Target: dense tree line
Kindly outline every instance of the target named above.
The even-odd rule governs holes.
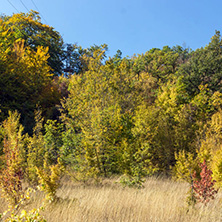
[[[43,24],[37,12],[33,11],[27,14],[22,13],[11,16],[0,16],[0,116],[1,125],[0,136],[2,158],[8,151],[8,146],[18,137],[20,147],[17,152],[20,159],[20,167],[16,170],[22,170],[24,177],[33,184],[38,184],[38,176],[44,178],[44,169],[48,166],[57,166],[61,163],[73,171],[76,179],[81,180],[119,175],[123,183],[132,184],[140,184],[144,176],[160,173],[171,173],[180,178],[189,180],[189,175],[198,168],[198,164],[206,160],[209,166],[213,171],[213,175],[220,185],[222,178],[222,143],[221,118],[222,92],[221,88],[222,74],[222,42],[220,34],[217,30],[208,45],[195,51],[179,46],[170,47],[166,46],[161,49],[153,48],[144,54],[123,58],[119,49],[114,57],[107,57],[106,53],[108,49],[107,45],[95,46],[85,49],[79,46],[70,44],[64,44],[61,35],[52,28]],[[3,170],[5,162],[1,161]]]

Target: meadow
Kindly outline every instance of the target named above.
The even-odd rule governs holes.
[[[78,184],[72,181],[65,179],[63,179],[61,186],[57,192],[58,199],[54,203],[46,204],[44,209],[41,213],[48,222],[59,222],[63,221],[70,222],[103,222],[107,221],[120,222],[141,222],[145,221],[156,222],[193,222],[191,221],[199,222],[222,221],[221,204],[222,195],[220,191],[214,200],[212,200],[205,206],[200,203],[195,206],[195,208],[188,208],[186,202],[187,193],[189,189],[189,187],[187,183],[178,182],[168,179],[152,177],[146,180],[142,189],[123,187],[113,179],[111,180],[104,180],[102,184],[98,185],[88,185]],[[23,208],[27,210],[41,206],[44,196],[40,191],[32,195],[29,203]],[[3,198],[0,201],[0,213],[7,209]]]

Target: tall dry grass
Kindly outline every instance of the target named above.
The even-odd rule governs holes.
[[[149,178],[145,183],[145,188],[143,189],[122,188],[121,185],[110,183],[114,181],[105,181],[103,186],[97,186],[93,185],[89,186],[78,185],[70,181],[64,180],[60,188],[57,193],[59,199],[54,203],[46,205],[44,212],[42,213],[49,222],[95,222],[104,222],[108,221],[119,222],[141,222],[146,221],[155,222],[166,222],[170,221],[177,222],[190,222],[194,221],[213,222],[222,221],[221,201],[222,197],[221,192],[217,195],[216,199],[212,201],[206,206],[200,204],[195,207],[197,208],[188,210],[185,202],[188,185],[184,183],[177,182],[166,179]],[[43,193],[38,193],[33,196],[32,201],[26,208],[29,209],[42,205]],[[5,204],[3,199],[0,199],[0,213],[5,209]]]

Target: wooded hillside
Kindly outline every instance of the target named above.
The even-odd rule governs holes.
[[[108,45],[94,46],[85,49],[75,44],[65,44],[60,34],[51,27],[42,23],[37,12],[32,11],[27,14],[22,13],[9,16],[1,16],[0,21],[0,141],[0,147],[2,175],[0,180],[4,181],[4,176],[13,171],[13,177],[21,177],[33,185],[38,185],[49,174],[48,168],[58,176],[64,167],[75,173],[75,179],[84,181],[117,175],[121,176],[121,182],[127,185],[141,185],[145,176],[163,173],[187,180],[194,171],[200,172],[199,164],[205,160],[219,186],[222,182],[222,80],[222,42],[220,32],[216,31],[208,45],[194,51],[177,45],[173,47],[166,46],[161,49],[153,48],[143,54],[123,58],[119,49],[114,57],[107,57]],[[51,185],[51,194],[55,193],[56,186]],[[10,157],[12,162],[7,162]]]

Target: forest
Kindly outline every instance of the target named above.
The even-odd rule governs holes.
[[[106,44],[83,48],[76,44],[65,43],[60,34],[51,27],[42,23],[39,13],[32,10],[28,13],[18,13],[11,16],[1,15],[0,20],[0,182],[1,194],[12,207],[18,205],[22,196],[27,196],[25,187],[39,188],[46,194],[46,199],[52,201],[57,198],[57,192],[61,183],[61,178],[71,177],[74,183],[91,184],[101,184],[108,179],[118,178],[118,182],[122,187],[143,188],[147,178],[163,176],[169,180],[183,181],[191,186],[190,198],[193,204],[200,199],[205,203],[212,199],[222,185],[222,41],[220,32],[216,30],[208,45],[195,50],[177,45],[172,47],[153,48],[142,54],[124,57],[119,49],[113,57],[107,57],[108,48]],[[208,182],[208,193],[205,197],[197,186],[205,177]],[[39,217],[35,211],[35,218]],[[27,221],[18,219],[13,221]]]

